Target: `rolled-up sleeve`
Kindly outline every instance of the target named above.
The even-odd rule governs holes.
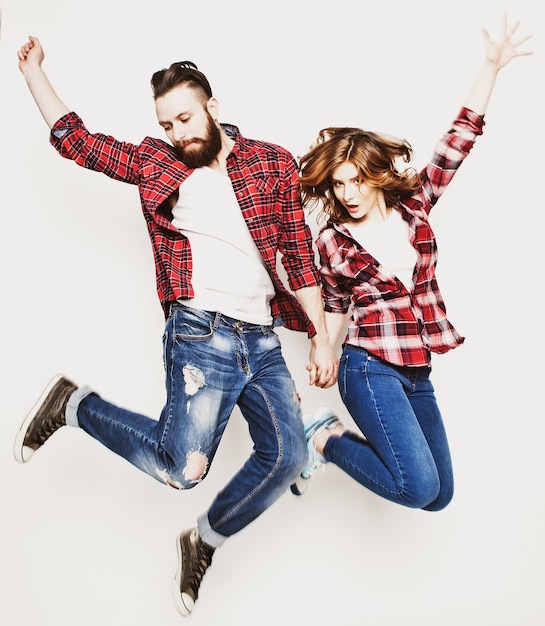
[[[469,109],[462,107],[457,117],[449,129],[436,144],[432,158],[429,163],[420,174],[423,192],[426,202],[422,202],[422,207],[428,212],[434,206],[449,184],[462,163],[468,155],[473,147],[477,137],[483,133],[484,123],[484,116],[475,113]]]
[[[51,129],[50,142],[62,157],[73,161],[84,168],[103,173],[112,178],[131,184],[138,184],[139,155],[138,146],[127,142],[118,141],[114,137],[98,133],[93,134],[88,131],[80,117],[75,112],[70,112],[58,120]]]
[[[319,274],[315,263],[315,255],[312,243],[312,234],[306,221],[304,212],[300,204],[298,190],[299,186],[298,173],[294,162],[290,161],[287,168],[282,199],[282,221],[279,242],[279,250],[282,255],[282,262],[286,270],[289,286],[294,292],[302,288],[316,286],[320,284]]]

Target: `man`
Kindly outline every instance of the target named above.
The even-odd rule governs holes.
[[[215,550],[230,536],[244,528],[281,496],[306,463],[307,451],[297,392],[284,362],[273,326],[281,322],[290,329],[305,331],[311,339],[309,383],[326,388],[336,381],[337,362],[328,340],[311,238],[298,198],[298,175],[294,157],[281,147],[242,137],[236,127],[218,123],[218,103],[205,76],[190,62],[175,63],[151,77],[157,117],[172,145],[149,136],[139,145],[119,142],[112,137],[89,133],[80,118],[59,99],[42,69],[44,51],[38,39],[31,37],[18,53],[20,69],[51,132],[51,142],[61,155],[79,165],[138,186],[155,258],[158,295],[166,315],[164,346],[167,401],[158,421],[111,404],[87,387],[80,387],[63,376],[54,377],[24,420],[15,440],[15,459],[24,463],[60,427],[67,424],[81,428],[106,446],[158,480],[177,489],[190,489],[205,478],[234,405],[238,405],[248,424],[255,448],[247,461],[198,520],[197,526],[181,533],[177,540],[179,563],[174,582],[174,597],[177,609],[183,616],[191,614],[203,576]],[[294,295],[283,286],[275,268],[279,251]]]

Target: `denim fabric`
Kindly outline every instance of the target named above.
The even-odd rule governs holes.
[[[77,425],[110,449],[153,477],[178,489],[191,489],[206,476],[234,406],[238,405],[248,425],[254,448],[247,461],[214,500],[201,526],[204,540],[217,547],[224,539],[245,527],[282,495],[306,463],[307,455],[299,398],[283,358],[279,339],[271,327],[243,323],[220,314],[196,310],[178,303],[172,306],[163,338],[167,401],[158,420],[123,409],[103,399],[96,393],[88,393],[71,412],[77,412]],[[205,456],[206,468],[202,476],[188,478],[188,460],[194,451]]]
[[[446,434],[429,375],[430,367],[403,367],[393,366],[371,355],[363,349],[345,345],[340,361],[339,388],[342,399],[350,414],[365,437],[347,431],[342,437],[330,437],[324,449],[325,460],[333,462],[357,481],[375,493],[393,502],[410,507],[434,511],[444,508],[453,497],[453,478],[450,454]]]

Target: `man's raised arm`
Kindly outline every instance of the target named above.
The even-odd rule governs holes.
[[[22,46],[18,52],[19,64],[19,68],[23,74],[32,95],[47,125],[52,128],[56,121],[70,111],[58,96],[51,85],[41,66],[45,55],[39,39],[34,37],[30,36],[28,42]]]

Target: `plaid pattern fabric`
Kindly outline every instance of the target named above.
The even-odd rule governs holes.
[[[424,366],[430,363],[430,352],[443,353],[461,344],[464,340],[446,317],[446,309],[435,275],[437,248],[434,234],[428,221],[429,212],[442,194],[483,130],[484,118],[463,107],[451,128],[437,144],[431,161],[420,173],[422,185],[420,191],[392,208],[400,212],[409,226],[410,240],[417,252],[417,259],[413,290],[409,292],[399,280],[384,270],[378,262],[351,237],[347,228],[340,224],[327,223],[320,232],[316,243],[320,254],[322,283],[326,311],[344,313],[353,305],[345,342],[363,348],[389,363],[402,366]]]
[[[223,128],[236,142],[227,162],[228,173],[248,228],[263,258],[276,290],[276,295],[271,304],[275,324],[314,335],[315,329],[295,297],[283,284],[277,272],[277,252],[281,256],[291,290],[320,285],[320,278],[315,264],[312,237],[299,202],[297,165],[292,155],[280,146],[243,137],[236,126],[224,124]],[[63,157],[73,160],[80,166],[103,173],[114,179],[138,186],[142,207],[154,253],[158,296],[166,313],[172,301],[192,297],[192,261],[189,240],[172,226],[169,199],[192,172],[180,161],[171,145],[159,139],[147,137],[138,145],[119,141],[110,136],[89,133],[78,114],[71,112],[57,121],[51,132],[51,143]]]

